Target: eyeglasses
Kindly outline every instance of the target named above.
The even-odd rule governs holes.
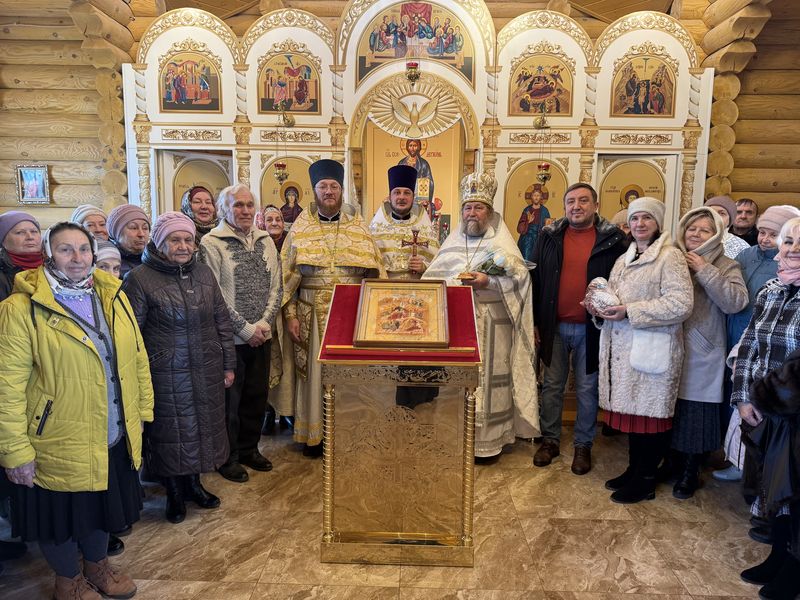
[[[316,191],[324,192],[331,191],[336,192],[342,190],[341,186],[337,183],[330,184],[326,184],[318,183],[315,187]]]

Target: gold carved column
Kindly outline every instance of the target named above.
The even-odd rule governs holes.
[[[595,160],[594,158],[595,148],[595,142],[599,132],[593,120],[589,125],[585,120],[581,126],[579,131],[580,133],[581,147],[579,159],[580,170],[579,177],[579,181],[583,183],[591,184]]]
[[[147,119],[146,115],[143,115],[144,119],[140,120],[138,114],[133,123],[137,144],[136,154],[138,169],[139,197],[140,206],[145,213],[152,218],[151,176],[150,169],[151,148],[150,143],[150,134],[152,127]]]
[[[689,119],[684,126],[683,131],[684,149],[682,161],[682,169],[680,199],[680,215],[681,217],[692,208],[694,192],[695,170],[697,162],[697,148],[702,129],[696,119]]]

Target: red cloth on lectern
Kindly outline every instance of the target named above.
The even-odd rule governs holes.
[[[392,363],[398,360],[418,362],[425,365],[434,366],[439,362],[473,364],[480,361],[480,355],[473,311],[472,288],[465,286],[447,286],[448,324],[451,348],[475,348],[472,352],[454,352],[446,348],[415,352],[390,350],[382,352],[375,348],[356,348],[331,352],[326,349],[330,346],[351,346],[353,342],[361,285],[339,285],[335,288],[326,329],[319,356],[320,360],[351,361],[368,361],[376,363]]]

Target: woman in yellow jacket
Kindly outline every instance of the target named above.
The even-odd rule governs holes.
[[[45,558],[56,573],[55,599],[100,600],[98,591],[111,598],[131,598],[137,590],[131,578],[109,565],[107,557],[108,532],[123,529],[138,520],[143,499],[137,473],[141,460],[141,423],[153,420],[153,395],[146,351],[129,302],[120,289],[121,281],[101,271],[94,271],[96,243],[89,232],[79,225],[60,222],[45,233],[42,246],[47,259],[42,267],[18,274],[12,295],[0,305],[0,344],[5,358],[0,366],[0,463],[15,486],[12,532],[28,541],[38,541]],[[82,573],[79,560],[79,549],[85,561]]]

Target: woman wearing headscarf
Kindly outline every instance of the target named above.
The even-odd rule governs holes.
[[[30,214],[20,211],[10,211],[0,215],[0,281],[0,302],[8,297],[13,289],[14,279],[17,273],[42,266],[43,260],[40,227],[38,221]]]
[[[143,264],[130,272],[122,286],[132,305],[150,357],[150,369],[155,391],[154,421],[145,426],[145,457],[148,473],[161,478],[167,491],[166,518],[175,524],[183,521],[186,514],[185,500],[191,500],[201,508],[210,509],[220,506],[220,499],[202,487],[199,474],[214,471],[228,460],[228,444],[225,417],[225,389],[233,383],[236,361],[232,326],[229,314],[215,277],[208,266],[197,262],[195,251],[195,226],[191,219],[178,212],[168,212],[159,216],[143,256]]]
[[[612,490],[611,500],[620,503],[634,503],[655,497],[656,471],[667,450],[683,360],[683,322],[690,316],[693,303],[692,283],[683,253],[671,243],[671,233],[663,231],[665,204],[655,198],[641,197],[628,204],[628,220],[633,240],[627,252],[616,261],[609,278],[608,290],[616,295],[620,303],[593,314],[603,319],[600,342],[599,400],[601,408],[607,411],[607,423],[615,429],[629,434],[629,465],[623,474],[606,482],[606,488]]]
[[[110,239],[119,249],[121,256],[121,263],[120,276],[124,278],[130,270],[141,264],[142,254],[150,236],[151,223],[150,219],[142,209],[134,205],[126,204],[114,208],[108,216],[107,225]]]
[[[262,433],[268,435],[273,433],[276,413],[279,417],[281,429],[291,427],[294,413],[294,401],[295,377],[293,344],[286,329],[283,316],[279,315],[276,320],[277,332],[275,336],[278,342],[271,345],[269,390],[277,389],[270,392]],[[285,225],[282,212],[275,206],[271,204],[266,206],[256,215],[255,222],[258,228],[269,233],[279,253],[281,252],[286,235]]]
[[[704,206],[711,208],[720,216],[723,222],[724,232],[722,241],[725,255],[730,258],[735,259],[740,252],[750,247],[748,243],[742,239],[730,233],[729,229],[736,217],[736,204],[729,196],[716,196],[706,200]]]
[[[734,387],[732,399],[743,421],[756,428],[750,435],[763,470],[759,495],[750,510],[757,516],[771,519],[772,550],[765,562],[741,572],[742,580],[761,586],[758,597],[766,599],[793,600],[800,592],[800,457],[800,366],[798,362],[800,347],[800,217],[785,222],[778,239],[777,278],[770,281],[759,292],[753,310],[753,314],[740,343],[734,369]]]
[[[684,343],[684,358],[673,424],[672,447],[682,455],[684,468],[673,488],[673,496],[679,499],[689,499],[700,485],[700,469],[704,455],[720,448],[720,417],[719,406],[723,400],[725,361],[727,353],[726,316],[737,312],[747,306],[748,296],[739,263],[725,256],[722,241],[725,230],[722,219],[711,208],[701,207],[688,211],[679,223],[677,246],[683,251],[692,276],[694,291],[694,301],[691,316],[683,323]]]
[[[0,304],[0,342],[5,352],[0,374],[0,462],[15,487],[12,505],[12,531],[27,541],[38,541],[43,554],[56,575],[54,599],[100,600],[97,590],[108,597],[129,598],[137,591],[132,579],[109,564],[107,557],[108,532],[124,530],[138,520],[143,498],[137,471],[141,461],[141,423],[152,420],[153,397],[146,351],[131,308],[118,280],[94,268],[96,241],[82,226],[65,222],[54,225],[44,236],[45,265],[17,277],[13,295]]]
[[[69,220],[86,228],[94,237],[97,241],[107,241],[109,238],[107,227],[107,216],[99,207],[89,204],[83,204],[75,208]]]
[[[194,186],[184,193],[181,202],[181,212],[186,216],[193,221],[196,229],[196,243],[198,247],[203,236],[216,226],[218,222],[215,203],[212,193],[206,188],[202,186]]]

